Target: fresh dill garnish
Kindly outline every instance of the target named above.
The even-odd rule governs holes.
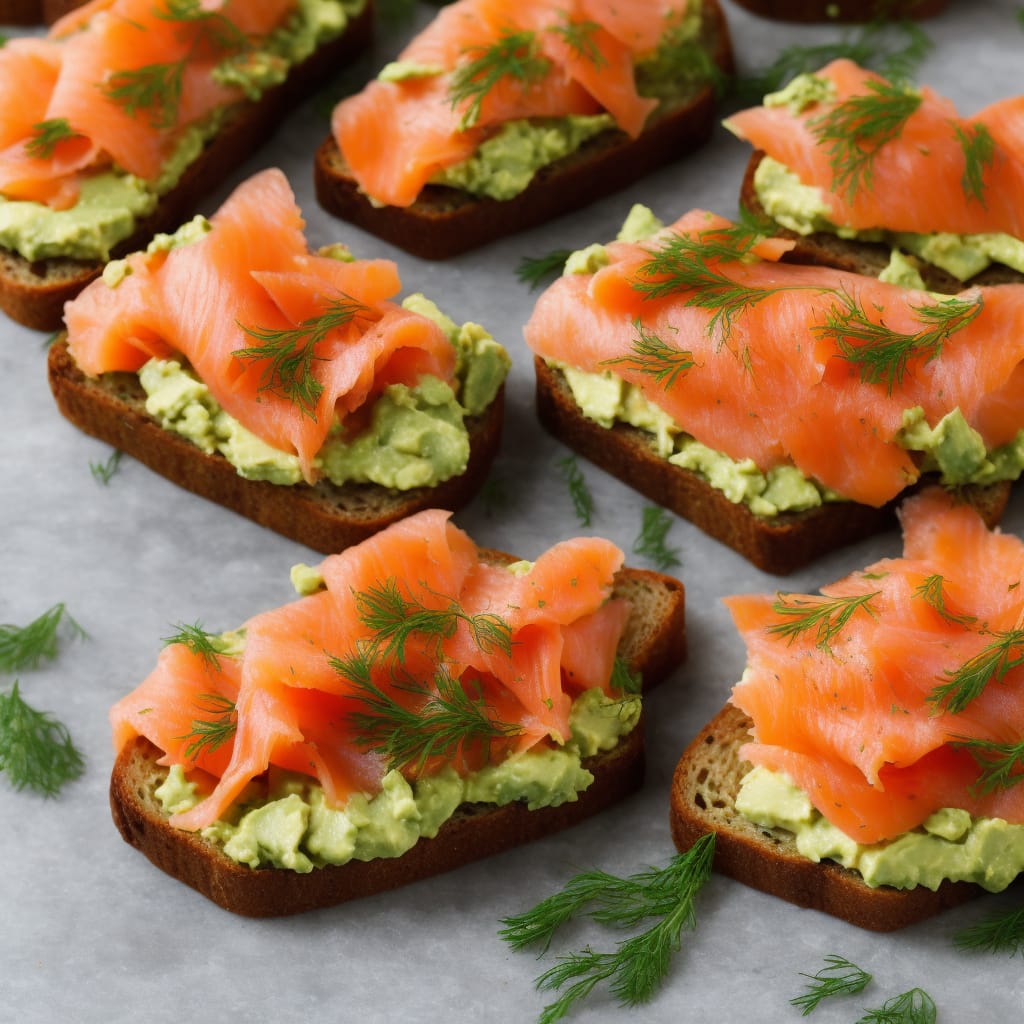
[[[33,158],[46,159],[51,158],[59,142],[81,136],[78,132],[71,128],[70,124],[66,118],[55,118],[36,123],[32,127],[34,135],[25,145],[26,154]]]
[[[823,999],[835,996],[854,994],[861,992],[871,980],[872,976],[844,957],[832,953],[824,958],[826,966],[813,975],[801,974],[812,982],[806,986],[807,991],[791,999],[790,1004],[802,1009],[802,1015],[806,1016],[813,1012]]]
[[[921,357],[926,363],[940,356],[944,344],[952,335],[965,328],[979,315],[983,307],[983,300],[979,292],[977,299],[947,298],[928,306],[910,306],[922,328],[914,333],[901,333],[872,320],[861,302],[844,290],[830,308],[823,324],[814,325],[813,330],[817,336],[832,339],[835,343],[840,357],[859,368],[860,381],[870,384],[885,384],[888,394],[901,383],[911,361]]]
[[[449,100],[453,109],[463,102],[469,101],[460,121],[460,130],[464,130],[476,124],[479,119],[484,98],[503,79],[517,80],[524,89],[542,79],[549,69],[551,63],[538,53],[535,33],[529,30],[514,32],[506,30],[496,42],[489,46],[470,47],[464,52],[473,58],[457,68],[452,76],[449,87]]]
[[[617,654],[613,660],[612,672],[609,684],[612,689],[627,694],[638,694],[642,692],[642,673],[631,670],[625,660]]]
[[[632,354],[602,361],[601,366],[616,366],[652,377],[657,384],[668,390],[695,365],[692,352],[667,343],[658,335],[646,328],[639,316],[632,322],[637,333],[632,343]]]
[[[593,497],[587,485],[585,477],[574,455],[569,455],[559,460],[558,464],[568,488],[576,516],[581,526],[590,526],[594,509]]]
[[[452,678],[443,665],[435,674],[431,685],[410,681],[396,684],[396,689],[413,697],[415,706],[407,707],[372,681],[369,664],[359,653],[346,659],[331,657],[330,664],[353,685],[352,695],[367,709],[351,714],[356,744],[383,755],[389,769],[421,771],[430,757],[442,757],[450,761],[460,747],[476,742],[484,744],[485,760],[489,760],[491,742],[516,736],[523,727],[492,719],[478,684],[475,698],[460,680]]]
[[[533,290],[539,287],[549,279],[561,274],[568,259],[572,254],[573,250],[567,249],[557,249],[539,257],[523,257],[518,264],[516,272],[518,280],[527,285]]]
[[[944,578],[941,574],[934,574],[927,577],[913,592],[912,597],[919,597],[932,607],[942,618],[951,623],[967,626],[977,621],[975,616],[967,615],[955,615],[946,608],[943,590]]]
[[[826,145],[833,172],[833,186],[837,191],[844,190],[850,199],[861,189],[870,190],[873,186],[873,164],[880,150],[889,142],[899,137],[907,120],[920,107],[922,96],[901,84],[884,81],[868,80],[865,85],[870,92],[852,96],[837,104],[826,113],[812,119],[809,126],[820,142]]]
[[[233,350],[233,356],[241,361],[264,362],[257,391],[269,391],[284,397],[298,406],[305,415],[314,416],[317,401],[324,387],[313,375],[313,363],[322,358],[316,354],[316,348],[330,333],[368,312],[367,306],[347,296],[329,299],[323,312],[302,322],[295,328],[276,330],[238,324],[243,331],[257,341],[259,345]]]
[[[888,999],[881,1008],[868,1010],[855,1024],[935,1024],[937,1017],[937,1008],[932,998],[923,989],[915,988]]]
[[[90,470],[94,478],[102,484],[107,485],[118,470],[124,453],[120,449],[115,449],[105,462],[89,462]]]
[[[1012,956],[1019,952],[1024,953],[1024,907],[994,915],[974,925],[960,930],[954,935],[954,945],[958,950],[994,953],[1006,953]]]
[[[985,647],[954,670],[947,670],[944,674],[946,682],[932,690],[927,699],[937,710],[955,714],[960,712],[982,693],[991,680],[1001,681],[1009,671],[1024,662],[1024,629],[1014,629],[1003,632],[992,632],[993,640]]]
[[[961,185],[966,198],[978,201],[984,209],[987,206],[984,193],[985,186],[984,179],[985,168],[991,166],[995,157],[995,143],[987,127],[981,123],[975,123],[966,130],[959,125],[955,125],[955,133],[965,156],[965,167],[961,180]]]
[[[29,788],[49,797],[57,794],[64,784],[80,776],[84,768],[83,757],[75,746],[66,727],[46,712],[39,712],[26,703],[20,693],[16,679],[10,692],[0,695],[0,772],[5,772],[11,785],[18,790]]]
[[[192,720],[189,733],[175,739],[190,741],[184,752],[186,758],[193,761],[203,753],[212,753],[234,737],[237,729],[237,718],[235,702],[218,693],[205,693],[199,695],[194,702],[196,709],[201,715],[210,716]]]
[[[683,930],[696,928],[695,899],[710,875],[714,851],[715,835],[708,832],[687,851],[676,855],[663,869],[652,868],[622,879],[602,871],[585,872],[572,878],[561,892],[551,895],[528,912],[502,920],[501,937],[516,950],[537,943],[546,951],[556,930],[583,913],[599,923],[630,928],[649,918],[659,918],[649,929],[618,943],[614,952],[596,952],[590,947],[562,957],[536,980],[540,991],[555,991],[569,985],[556,1001],[545,1007],[540,1017],[541,1024],[560,1020],[601,981],[610,980],[610,990],[623,1006],[635,1006],[650,1000],[667,973],[672,955],[680,949]]]
[[[177,632],[161,639],[165,646],[180,644],[184,646],[193,654],[201,658],[208,665],[217,671],[220,667],[220,655],[224,653],[224,647],[218,635],[207,631],[202,626],[198,621],[193,624],[174,623]]]
[[[994,741],[975,738],[964,738],[953,741],[952,746],[969,752],[982,771],[971,787],[972,791],[980,795],[986,795],[998,789],[1006,789],[1024,781],[1024,741],[1016,743],[999,743]]]
[[[511,499],[505,481],[499,476],[493,474],[486,479],[479,492],[479,498],[486,514],[489,518],[494,516],[499,510],[507,506]]]
[[[813,630],[816,648],[831,652],[831,641],[835,639],[858,609],[875,616],[869,602],[880,594],[880,590],[864,594],[835,597],[787,594],[779,592],[771,610],[786,620],[766,627],[768,633],[782,637],[791,643],[803,634]]]
[[[593,36],[602,27],[594,21],[573,21],[565,11],[565,24],[550,26],[549,31],[561,36],[571,50],[578,58],[589,61],[595,68],[599,70],[607,66],[608,61],[598,46]]]
[[[66,621],[73,635],[84,638],[88,635],[66,610],[64,603],[58,603],[24,627],[8,624],[0,624],[0,671],[11,672],[37,668],[42,660],[51,660],[57,656],[59,644],[59,626]]]
[[[647,506],[643,509],[641,530],[634,542],[632,549],[633,553],[647,557],[662,571],[681,564],[678,549],[668,545],[666,541],[667,535],[673,524],[673,520],[665,510],[659,506]]]

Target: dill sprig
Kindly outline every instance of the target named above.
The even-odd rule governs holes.
[[[581,526],[590,526],[594,509],[593,497],[587,485],[585,477],[574,455],[569,455],[559,460],[558,465],[568,488],[576,516]]]
[[[567,249],[558,249],[538,257],[523,257],[518,264],[516,272],[518,280],[529,286],[531,290],[538,288],[548,280],[561,274],[567,261],[572,254],[573,250]]]
[[[639,316],[632,322],[637,333],[632,343],[632,354],[602,361],[601,366],[616,366],[652,377],[657,384],[668,390],[695,365],[692,352],[667,343],[658,335],[646,328]]]
[[[634,542],[632,549],[633,553],[649,558],[662,572],[681,564],[678,549],[667,545],[667,535],[673,524],[673,520],[661,506],[647,506],[643,509],[641,530]]]
[[[328,300],[324,312],[301,322],[296,328],[277,330],[237,324],[245,333],[257,341],[257,345],[234,350],[232,355],[241,361],[264,362],[257,391],[268,391],[284,397],[298,406],[304,414],[314,416],[317,402],[324,386],[313,376],[313,363],[322,358],[316,354],[316,347],[334,330],[348,324],[368,311],[366,306],[348,296]]]
[[[198,713],[209,717],[192,719],[190,733],[175,738],[182,741],[191,740],[184,752],[186,758],[194,761],[203,753],[212,753],[235,736],[237,729],[237,718],[235,702],[218,693],[205,693],[199,695],[194,703]]]
[[[695,900],[711,872],[715,839],[713,832],[702,836],[687,852],[676,855],[663,869],[651,868],[623,879],[598,870],[574,876],[560,893],[555,893],[524,914],[504,919],[500,935],[516,949],[539,943],[547,951],[554,933],[564,924],[583,913],[599,923],[630,928],[649,918],[659,918],[649,929],[617,944],[615,952],[596,952],[589,948],[562,957],[536,980],[540,991],[555,991],[569,985],[556,1001],[544,1008],[539,1021],[544,1024],[559,1020],[602,981],[610,979],[610,989],[622,1005],[635,1006],[650,1000],[667,973],[672,955],[680,949],[682,930],[696,928]]]
[[[612,689],[628,694],[638,694],[642,692],[642,673],[632,671],[626,661],[617,654],[613,661],[612,672],[609,685]]]
[[[1019,952],[1024,953],[1024,906],[1017,909],[994,915],[974,925],[958,931],[954,937],[954,945],[958,950],[994,953],[1006,953],[1012,956]]]
[[[1006,789],[1024,781],[1024,741],[1016,743],[1000,743],[989,740],[965,737],[952,742],[953,747],[967,750],[982,771],[971,787],[972,791],[981,795],[986,795],[998,789]]]
[[[816,648],[831,652],[831,642],[839,635],[850,619],[860,609],[874,617],[874,612],[869,602],[880,594],[880,590],[864,594],[834,597],[786,594],[782,592],[777,592],[777,599],[772,606],[772,612],[783,617],[784,621],[766,627],[768,633],[782,637],[790,643],[803,634],[813,630]]]
[[[24,627],[8,624],[0,624],[0,671],[11,672],[37,668],[42,660],[52,660],[58,654],[60,625],[67,622],[73,636],[85,638],[87,633],[66,610],[64,603],[58,603]]]
[[[123,456],[123,452],[116,448],[104,462],[94,462],[90,461],[89,466],[93,477],[100,483],[107,485],[118,470]]]
[[[911,306],[922,329],[913,333],[898,332],[871,319],[860,301],[844,290],[826,314],[825,323],[814,326],[813,331],[817,336],[833,339],[838,349],[839,356],[859,368],[860,381],[870,384],[884,383],[889,394],[901,383],[911,361],[921,357],[926,363],[940,356],[944,344],[952,335],[965,328],[979,315],[983,307],[983,300],[979,292],[977,299],[948,298],[929,306]]]
[[[199,657],[210,667],[215,670],[219,670],[220,666],[219,656],[224,653],[224,647],[218,635],[207,631],[202,626],[198,621],[192,624],[174,623],[177,632],[161,639],[165,646],[176,644],[184,645],[191,653]]]
[[[25,145],[26,154],[32,158],[45,159],[50,158],[61,141],[79,137],[80,133],[71,128],[69,121],[65,118],[55,118],[32,124],[33,137]]]
[[[514,32],[506,30],[496,42],[489,46],[470,47],[464,52],[473,58],[457,68],[451,78],[448,96],[453,109],[463,102],[469,101],[460,121],[460,130],[464,130],[476,124],[479,119],[484,98],[502,79],[512,79],[520,83],[523,89],[543,78],[549,69],[551,63],[538,53],[535,33],[529,30]]]
[[[873,188],[873,164],[880,150],[889,142],[899,137],[907,120],[919,108],[922,99],[920,94],[909,90],[902,84],[871,80],[866,83],[869,92],[852,96],[836,105],[828,112],[811,120],[808,125],[820,142],[827,145],[833,172],[833,186],[837,191],[844,190],[850,199],[861,189]]]
[[[578,58],[589,61],[598,71],[608,65],[607,59],[598,46],[594,38],[595,33],[602,27],[594,21],[572,21],[567,12],[563,12],[565,16],[565,24],[550,26],[549,31],[561,36],[571,50]]]
[[[954,670],[947,670],[942,676],[948,681],[934,688],[928,696],[927,701],[935,706],[937,712],[959,713],[981,694],[991,680],[1001,681],[1010,670],[1024,663],[1024,629],[1015,629],[1003,632],[992,632],[993,640],[985,647]]]
[[[889,999],[880,1008],[868,1010],[855,1024],[935,1024],[937,1017],[937,1008],[932,998],[923,990],[917,987]]]
[[[824,958],[826,966],[813,975],[801,974],[812,982],[806,986],[807,991],[790,1000],[791,1005],[801,1008],[803,1017],[814,1011],[822,1000],[835,996],[855,994],[863,990],[871,980],[872,976],[844,957],[831,953]]]
[[[13,787],[18,790],[29,788],[48,797],[55,796],[66,783],[80,776],[84,768],[83,757],[75,746],[66,727],[47,713],[37,711],[25,702],[21,696],[16,679],[10,692],[0,695],[0,772],[4,772]]]
[[[978,201],[982,207],[986,208],[984,174],[985,168],[991,166],[995,157],[995,143],[987,127],[981,123],[975,123],[967,129],[955,124],[955,133],[965,156],[965,166],[961,181],[961,185],[966,197]]]
[[[919,597],[932,607],[942,618],[951,623],[967,626],[977,621],[975,617],[967,614],[955,615],[946,608],[943,590],[944,578],[941,574],[933,574],[924,579],[920,585],[914,589],[912,596]]]

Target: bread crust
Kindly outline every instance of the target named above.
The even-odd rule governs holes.
[[[509,200],[498,200],[443,186],[425,186],[416,202],[408,207],[374,206],[350,175],[333,137],[328,137],[317,150],[314,174],[317,199],[324,209],[422,258],[446,259],[478,247],[494,239],[525,230],[586,205],[625,186],[706,142],[715,124],[715,95],[708,85],[686,104],[656,112],[643,132],[635,140],[616,128],[603,132],[566,157],[539,170],[525,190]],[[705,43],[716,65],[729,74],[734,68],[731,42],[725,18],[716,0],[705,0],[708,13]]]
[[[321,47],[301,64],[297,65],[283,82],[264,93],[258,101],[239,103],[218,134],[209,140],[201,155],[187,168],[177,185],[161,199],[153,213],[137,223],[135,231],[111,251],[114,259],[144,247],[156,233],[172,231],[194,214],[200,198],[216,189],[238,167],[264,143],[280,121],[320,83],[369,45],[373,28],[373,3],[369,0],[361,15],[351,21],[342,35]],[[11,250],[0,248],[0,309],[17,322],[36,330],[55,331],[61,327],[64,303],[74,297],[102,271],[103,261],[57,258],[30,262]]]
[[[793,22],[864,22],[881,17],[893,18],[910,17],[917,19],[933,17],[946,9],[949,0],[869,0],[734,0],[737,4],[762,17]]]
[[[794,248],[782,257],[782,262],[827,266],[853,273],[878,277],[890,262],[891,246],[887,243],[845,239],[825,231],[802,235],[779,225],[773,236],[789,239],[795,243]],[[915,261],[928,290],[956,294],[971,286],[1010,283],[1024,283],[1024,275],[1004,265],[993,264],[967,282],[963,282],[943,269],[914,256]],[[754,178],[757,167],[766,154],[759,150],[753,153],[747,165],[740,191],[740,206],[756,216],[771,219],[760,202],[755,189]]]
[[[799,854],[791,832],[756,825],[741,816],[734,806],[740,780],[752,766],[739,757],[739,748],[749,739],[750,719],[730,703],[702,730],[680,758],[673,777],[670,801],[670,825],[676,848],[684,851],[709,830],[716,833],[714,868],[720,872],[750,886],[803,907],[819,910],[866,929],[885,932],[900,929],[970,900],[984,891],[972,883],[944,881],[936,891],[919,886],[905,891],[887,886],[870,888],[857,873],[828,860],[817,864]]]
[[[576,824],[640,788],[644,775],[643,721],[611,751],[583,760],[583,765],[594,774],[594,782],[576,801],[531,811],[522,802],[499,807],[481,804],[463,805],[433,839],[422,839],[403,856],[318,868],[307,874],[273,868],[253,869],[235,862],[197,834],[170,826],[152,792],[165,771],[155,764],[160,751],[147,740],[138,738],[119,751],[111,776],[110,801],[113,819],[124,840],[144,853],[151,862],[229,911],[251,917],[286,916],[393,889],[452,869]],[[634,670],[642,672],[646,687],[662,681],[685,657],[685,599],[682,584],[670,577],[642,570],[622,569],[616,577],[616,592],[657,621],[631,624],[618,650]],[[512,557],[495,551],[493,558],[508,561]]]
[[[582,415],[562,373],[535,355],[536,399],[539,419],[550,432],[574,450],[651,499],[690,521],[709,535],[734,549],[763,571],[785,575],[826,553],[895,526],[895,509],[904,494],[879,509],[852,502],[830,503],[803,512],[785,513],[771,518],[754,515],[745,504],[735,503],[693,471],[672,465],[653,448],[649,433],[620,422],[608,429]],[[976,506],[990,527],[1000,520],[1011,492],[1009,482],[983,487],[967,488],[965,496]]]
[[[467,471],[434,487],[399,491],[372,484],[349,484],[339,488],[327,482],[286,486],[244,479],[223,455],[206,453],[177,433],[165,429],[145,411],[145,394],[135,374],[111,373],[95,379],[86,377],[76,365],[63,336],[51,345],[48,360],[49,383],[60,412],[80,429],[130,455],[173,482],[277,532],[321,552],[332,553],[359,542],[409,514],[432,506],[454,510],[468,502],[482,485],[500,446],[503,417],[504,388],[484,413],[466,420],[472,446]]]

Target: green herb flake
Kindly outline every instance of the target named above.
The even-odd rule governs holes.
[[[523,257],[518,264],[516,272],[519,281],[529,286],[532,291],[561,274],[567,261],[572,254],[573,250],[567,249],[557,249],[538,257]]]
[[[826,966],[813,975],[803,974],[810,982],[806,987],[807,991],[791,999],[790,1004],[802,1009],[802,1015],[806,1016],[813,1012],[824,999],[836,996],[855,994],[861,992],[871,980],[872,976],[844,957],[834,954],[824,957]]]
[[[73,636],[85,638],[88,633],[67,613],[64,603],[58,603],[24,627],[8,624],[0,624],[0,671],[11,672],[36,669],[42,660],[53,660],[58,653],[61,622],[66,622]]]
[[[974,200],[986,209],[984,173],[986,168],[992,166],[995,158],[995,143],[987,127],[980,123],[976,123],[965,129],[956,124],[955,132],[964,154],[965,166],[961,181],[963,191],[968,200]]]
[[[855,1024],[935,1024],[937,1017],[937,1008],[932,998],[920,988],[915,988],[887,1000],[881,1008],[868,1010]]]
[[[963,951],[991,953],[1005,953],[1013,957],[1019,952],[1024,953],[1024,907],[996,914],[974,925],[958,931],[954,937],[954,944],[957,949]]]
[[[673,524],[673,520],[665,510],[659,506],[647,506],[643,509],[641,530],[632,547],[634,553],[649,558],[660,570],[665,571],[681,564],[678,549],[667,545],[667,535]]]
[[[785,639],[790,643],[805,633],[813,631],[816,648],[831,652],[831,644],[858,610],[864,611],[873,617],[875,613],[870,604],[871,600],[879,595],[880,590],[869,593],[832,598],[778,593],[771,610],[784,620],[766,628],[768,633]]]
[[[25,151],[30,157],[40,159],[48,159],[52,157],[58,144],[63,141],[81,136],[72,128],[66,118],[56,118],[32,124],[33,137],[25,145]]]
[[[568,488],[576,516],[581,526],[587,527],[591,525],[594,509],[593,497],[587,485],[586,480],[575,456],[571,455],[558,460],[558,465]]]
[[[175,739],[189,742],[184,752],[186,758],[194,762],[201,754],[212,753],[233,738],[237,730],[237,716],[235,702],[220,693],[205,693],[199,695],[195,701],[196,710],[205,717],[193,719],[189,733]]]
[[[107,486],[119,468],[124,453],[120,450],[114,450],[108,458],[102,462],[94,462],[90,461],[89,465],[92,476],[100,483]]]

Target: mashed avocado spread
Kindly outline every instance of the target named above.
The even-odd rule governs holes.
[[[784,227],[803,235],[821,231],[835,234],[839,237],[886,243],[905,250],[943,269],[961,281],[966,281],[982,271],[994,261],[1024,273],[1024,241],[1004,233],[985,233],[962,235],[945,232],[918,234],[877,229],[860,231],[833,224],[829,219],[830,211],[817,187],[803,184],[795,173],[774,159],[766,157],[759,162],[754,179],[755,191],[766,213]],[[801,74],[784,89],[764,97],[765,106],[785,106],[797,113],[814,103],[831,100],[836,93],[831,82],[814,74]]]
[[[682,431],[665,411],[647,399],[638,387],[607,370],[595,375],[552,360],[551,365],[561,371],[582,414],[608,429],[618,421],[646,431],[652,448],[670,463],[695,472],[734,503],[744,503],[756,515],[770,517],[789,512],[797,512],[845,499],[802,474],[794,465],[779,465],[763,473],[751,459],[737,460],[704,445]],[[939,472],[942,483],[951,486],[970,484],[985,485],[1018,478],[1024,470],[1024,430],[1013,441],[988,452],[980,435],[969,426],[959,409],[953,410],[932,427],[925,420],[922,408],[904,410],[903,426],[894,440],[907,450],[921,453],[921,472]],[[649,209],[638,204],[631,210],[616,239],[635,243],[654,236],[664,226]],[[565,273],[593,273],[609,262],[603,245],[595,244],[573,253],[566,262]],[[920,279],[910,262],[896,253],[885,273],[888,281],[918,288]]]
[[[944,880],[973,882],[992,892],[1003,891],[1024,869],[1024,826],[1010,824],[1001,819],[975,818],[962,809],[944,808],[931,815],[921,827],[890,841],[866,846],[860,845],[826,820],[784,774],[756,767],[744,778],[736,803],[737,810],[749,820],[764,827],[781,828],[794,834],[797,851],[815,863],[827,858],[859,872],[870,887],[885,885],[903,889],[923,886],[935,891]]]
[[[523,802],[532,810],[575,801],[594,779],[581,760],[613,747],[638,724],[641,698],[630,695],[612,700],[596,689],[583,692],[574,702],[570,716],[571,738],[564,746],[514,754],[500,763],[462,777],[450,767],[434,775],[409,782],[397,769],[384,775],[380,794],[354,794],[343,809],[327,806],[321,786],[307,776],[272,769],[263,785],[251,784],[227,820],[219,821],[202,831],[203,837],[220,845],[227,856],[251,867],[272,866],[304,873],[323,865],[403,855],[422,837],[431,839],[460,805]],[[181,812],[195,805],[200,797],[180,766],[174,765],[156,793],[166,814]]]
[[[227,108],[221,108],[185,131],[158,178],[150,182],[112,168],[97,173],[84,180],[78,201],[68,209],[58,211],[37,202],[0,198],[0,245],[31,261],[60,257],[105,261],[116,244],[133,234],[137,220],[148,216],[156,207],[160,196],[170,191],[222,125]],[[213,74],[223,84],[240,86],[248,100],[257,100],[263,92],[283,81],[291,67],[308,58],[320,45],[342,33],[350,19],[362,11],[366,0],[298,0],[295,11],[286,23],[262,42],[260,49],[227,58]]]

